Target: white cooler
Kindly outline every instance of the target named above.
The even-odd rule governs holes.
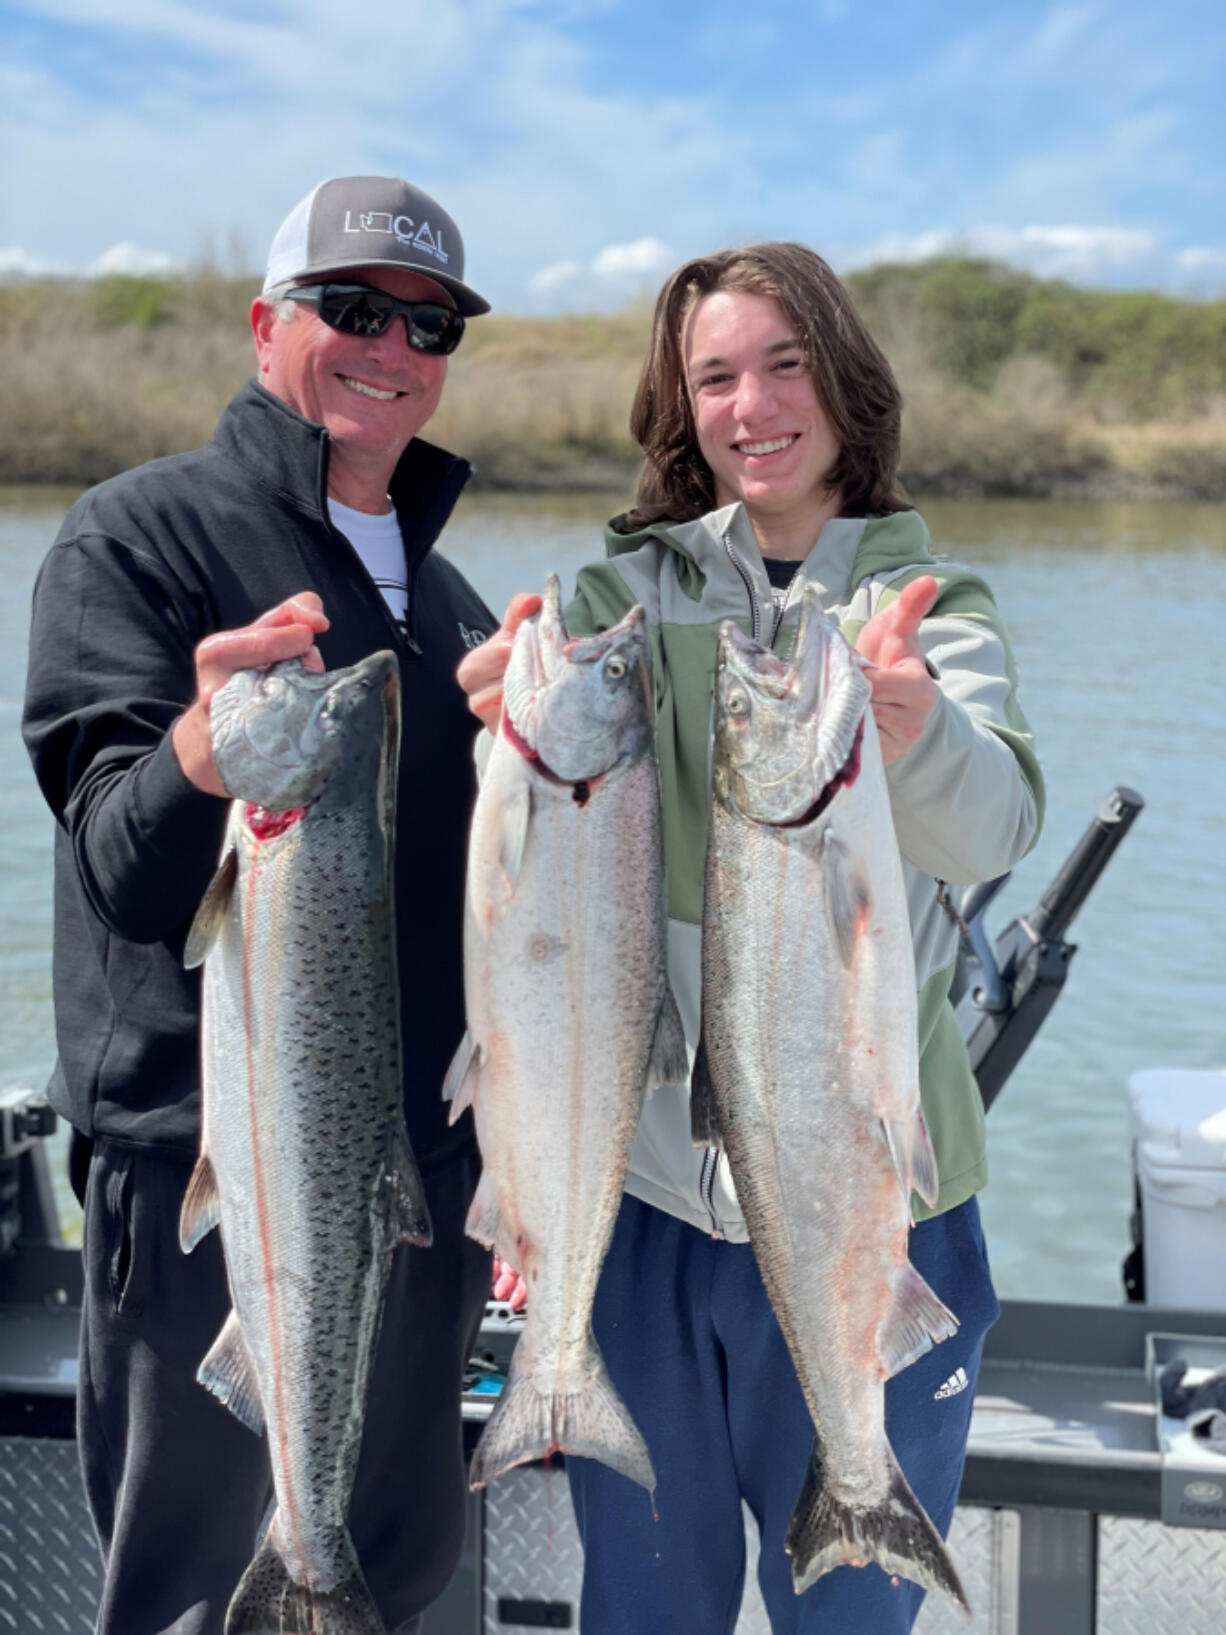
[[[1196,1307],[1226,1311],[1226,1072],[1155,1068],[1137,1072],[1130,1079],[1134,1152],[1142,1206],[1146,1302],[1155,1306]]]

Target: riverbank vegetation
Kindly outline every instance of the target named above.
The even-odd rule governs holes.
[[[1155,293],[1087,291],[977,259],[943,258],[916,265],[878,266],[848,277],[855,300],[897,371],[905,396],[903,474],[913,494],[1120,495],[1226,499],[1226,301],[1189,301]],[[222,405],[252,370],[246,317],[255,284],[205,268],[173,279],[37,280],[0,286],[0,481],[89,483],[144,460],[207,441]],[[516,489],[625,487],[638,463],[625,423],[649,328],[650,311],[644,306],[614,316],[499,317],[475,321],[453,361],[447,393],[427,435],[472,458],[484,486]]]

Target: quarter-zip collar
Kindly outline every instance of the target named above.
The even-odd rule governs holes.
[[[327,508],[327,484],[331,439],[327,429],[308,420],[253,378],[241,389],[223,413],[212,441],[230,457],[240,462],[253,480],[272,490],[304,514],[333,531]],[[468,462],[422,439],[414,437],[405,450],[392,476],[389,492],[401,526],[410,591],[417,568],[439,536],[472,470]]]

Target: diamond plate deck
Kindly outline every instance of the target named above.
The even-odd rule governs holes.
[[[90,1635],[102,1579],[97,1542],[84,1500],[76,1442],[31,1438],[0,1438],[0,1635]]]
[[[499,1478],[486,1490],[484,1599],[486,1635],[500,1635],[509,1627],[498,1620],[499,1599],[568,1602],[577,1629],[583,1555],[574,1520],[564,1471],[525,1467]],[[969,1623],[956,1606],[930,1596],[916,1625],[916,1635],[1017,1635],[1016,1584],[1019,1528],[1016,1513],[968,1507],[957,1511],[949,1542],[974,1611]],[[770,1626],[757,1583],[757,1529],[746,1511],[746,1588],[735,1635],[770,1635]]]
[[[1226,1536],[1223,1532],[1168,1528],[1156,1520],[1104,1517],[1099,1522],[1097,1625],[1102,1635],[1220,1635],[1226,1628]]]

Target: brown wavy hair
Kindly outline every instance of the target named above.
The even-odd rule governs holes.
[[[909,508],[909,502],[896,477],[900,448],[901,395],[891,368],[858,313],[846,288],[819,254],[798,243],[768,242],[691,259],[670,276],[656,301],[650,346],[633,402],[629,429],[646,454],[637,485],[637,503],[622,525],[634,530],[664,519],[680,522],[695,519],[716,506],[714,478],[699,449],[685,370],[683,331],[694,304],[715,291],[742,291],[774,298],[796,330],[822,407],[839,441],[840,454],[827,479],[827,489],[841,492],[843,512],[849,515],[885,514]]]

